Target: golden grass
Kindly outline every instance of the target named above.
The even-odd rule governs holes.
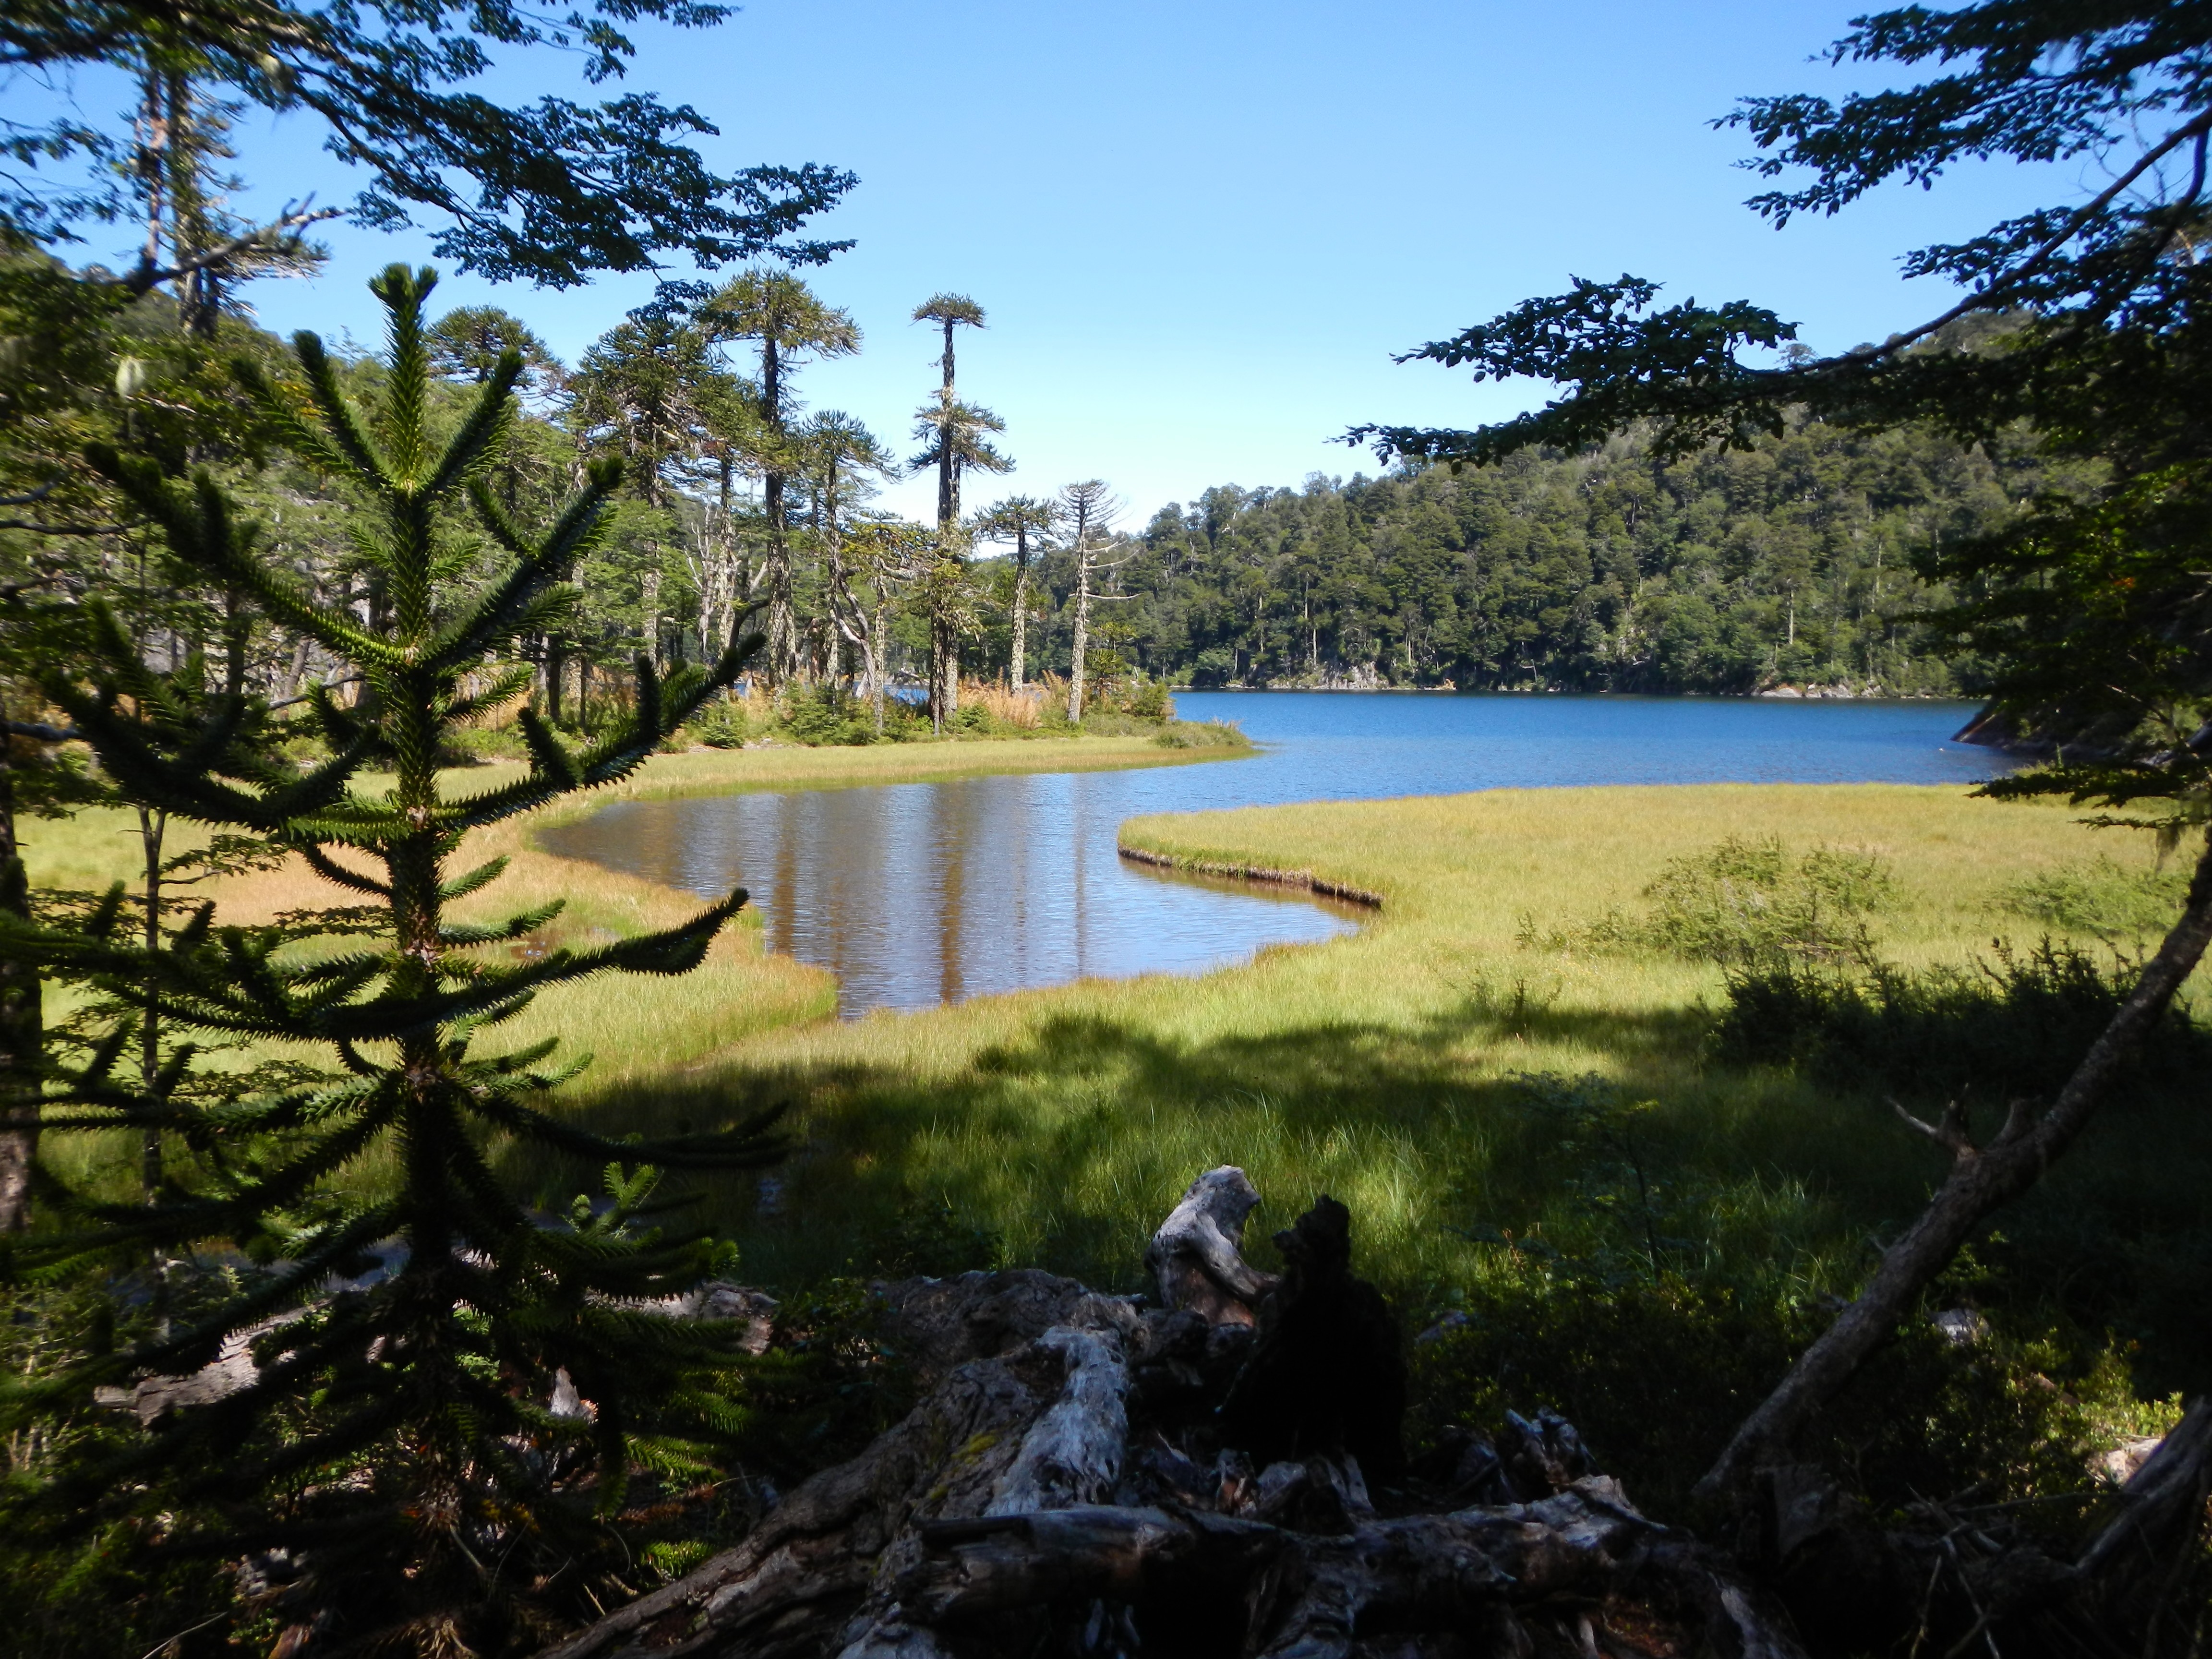
[[[1725,1188],[1711,1225],[1803,1255],[1808,1276],[1848,1275],[1853,1240],[1914,1208],[1936,1165],[1880,1108],[1802,1077],[1710,1065],[1703,1039],[1722,987],[1716,970],[1652,956],[1560,953],[1519,943],[1524,912],[1556,927],[1631,906],[1664,862],[1737,834],[1876,850],[1895,871],[1899,896],[1879,927],[1885,955],[1908,966],[1967,960],[1998,932],[2025,939],[2033,930],[1994,908],[2008,884],[2102,854],[2148,862],[2142,842],[2088,831],[2056,805],[1998,805],[1950,787],[1716,786],[1494,792],[1455,797],[1266,808],[1133,820],[1123,842],[1188,863],[1300,869],[1384,900],[1358,934],[1322,945],[1279,948],[1198,981],[1162,976],[1075,985],[840,1024],[828,975],[763,952],[757,927],[732,930],[699,972],[678,981],[606,977],[552,992],[508,1030],[515,1042],[552,1033],[600,1058],[562,1097],[574,1114],[614,1133],[697,1127],[767,1104],[783,1105],[800,1152],[781,1172],[781,1214],[762,1214],[749,1179],[710,1187],[709,1213],[739,1239],[756,1275],[782,1283],[867,1262],[882,1237],[939,1205],[1001,1237],[1006,1257],[1127,1282],[1146,1231],[1195,1171],[1223,1161],[1243,1164],[1268,1196],[1262,1234],[1327,1189],[1353,1206],[1369,1268],[1405,1291],[1474,1281],[1488,1258],[1457,1229],[1561,1225],[1564,1167],[1517,1078],[1596,1073],[1652,1101],[1674,1154]],[[470,855],[510,854],[511,873],[469,907],[489,914],[564,896],[559,935],[583,941],[667,924],[695,908],[690,896],[539,850],[529,831],[623,797],[878,783],[1019,770],[1169,763],[1186,757],[1139,738],[711,751],[658,757],[631,782],[480,837]],[[31,837],[38,879],[128,872],[137,854],[124,815],[89,813]],[[246,919],[329,899],[302,872],[285,871],[225,884],[225,913]],[[550,1199],[580,1185],[579,1172],[549,1165],[516,1170]],[[490,767],[451,776],[460,791],[504,775]]]
[[[1489,1222],[1522,1229],[1553,1213],[1561,1176],[1515,1079],[1524,1073],[1599,1073],[1662,1105],[1664,1131],[1732,1190],[1720,1228],[1802,1225],[1808,1247],[1911,1207],[1933,1166],[1870,1103],[1834,1099],[1815,1080],[1708,1067],[1701,1039],[1721,982],[1716,970],[1644,956],[1572,957],[1518,945],[1521,913],[1582,921],[1635,899],[1665,860],[1737,834],[1874,848],[1895,866],[1900,893],[1882,931],[1887,954],[1905,964],[1965,960],[1996,931],[2024,932],[1991,912],[2008,881],[2108,850],[2148,859],[2148,850],[2093,836],[2057,807],[1996,805],[1947,787],[1716,787],[1500,792],[1449,798],[1294,806],[1133,820],[1123,842],[1194,862],[1301,869],[1384,896],[1383,908],[1357,937],[1279,950],[1196,981],[1164,976],[1079,984],[936,1010],[772,1030],[691,1069],[638,1116],[786,1103],[805,1150],[785,1174],[791,1223],[760,1220],[742,1188],[720,1192],[717,1207],[768,1278],[831,1270],[918,1207],[941,1204],[1003,1237],[1007,1257],[1128,1280],[1147,1230],[1195,1171],[1221,1161],[1243,1164],[1272,1200],[1264,1222],[1275,1226],[1326,1189],[1354,1206],[1367,1261],[1400,1285],[1464,1282],[1480,1265],[1457,1227]]]

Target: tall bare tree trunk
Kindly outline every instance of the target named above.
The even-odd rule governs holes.
[[[1026,554],[1018,555],[1012,617],[1012,640],[1010,665],[1010,683],[1013,690],[1019,690],[1025,686],[1026,616],[1030,574]]]
[[[1087,647],[1092,567],[1089,539],[1079,532],[1077,552],[1078,577],[1073,636],[1068,718],[1071,723],[1079,723],[1083,715],[1087,671]]]
[[[1950,1108],[1941,1125],[1907,1121],[1952,1152],[1950,1174],[1911,1227],[1887,1250],[1863,1291],[1797,1360],[1778,1387],[1744,1422],[1696,1489],[1702,1496],[1723,1495],[1744,1489],[1759,1468],[1785,1455],[1790,1441],[1893,1333],[1917,1300],[1994,1212],[2028,1190],[2086,1127],[2129,1060],[2136,1054],[2212,943],[2212,833],[2208,833],[2181,916],[2049,1109],[2038,1119],[2027,1101],[2014,1101],[2002,1129],[1984,1146],[1972,1144],[1963,1109]]]
[[[783,406],[781,400],[781,352],[772,333],[763,337],[761,407],[769,426],[769,464],[763,471],[763,507],[768,535],[763,574],[767,589],[767,663],[770,684],[780,685],[794,676],[798,666],[799,648],[787,535],[785,474],[780,451],[784,434]]]
[[[930,695],[934,724],[939,731],[957,713],[959,678],[957,636],[950,628],[933,626],[933,684]],[[948,544],[956,531],[960,512],[960,476],[952,450],[949,424],[939,444],[938,511],[939,536]],[[949,418],[955,401],[955,320],[948,317],[943,323],[944,350],[942,360],[941,403]]]

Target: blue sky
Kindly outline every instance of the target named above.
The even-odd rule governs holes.
[[[1816,348],[1842,347],[1912,324],[1948,303],[1935,284],[1900,283],[1895,260],[1909,246],[1961,235],[2024,204],[2033,179],[2012,167],[1975,169],[1929,194],[1898,187],[1838,217],[1771,230],[1740,204],[1759,185],[1731,163],[1748,150],[1743,136],[1706,125],[1746,94],[1868,84],[1870,75],[1807,61],[1845,25],[1850,8],[1711,0],[1664,6],[1585,0],[1538,5],[1418,0],[1387,8],[1216,0],[1097,5],[758,0],[708,33],[645,30],[629,85],[694,105],[723,130],[707,147],[720,163],[815,161],[851,168],[861,184],[821,228],[859,245],[810,279],[865,329],[861,356],[806,371],[800,391],[815,408],[844,408],[907,451],[911,413],[933,385],[934,340],[908,316],[933,290],[966,291],[988,309],[990,327],[962,341],[962,391],[1005,416],[1014,476],[973,481],[969,503],[1098,475],[1130,500],[1130,521],[1215,483],[1288,485],[1375,464],[1329,440],[1358,420],[1468,424],[1528,404],[1541,389],[1479,387],[1436,366],[1391,364],[1398,352],[1582,276],[1649,275],[1674,299],[1752,297],[1799,321]],[[361,283],[392,258],[427,258],[428,238],[325,228],[335,258],[317,281],[259,284],[249,295],[266,325],[372,338],[376,316]],[[556,294],[449,276],[447,301],[500,303],[524,315],[570,362],[651,289],[642,276]],[[348,196],[345,170],[314,153],[311,124],[290,118],[241,131],[242,166],[264,203],[317,188],[325,202]],[[525,57],[490,89],[508,98],[580,89],[562,58]],[[922,514],[932,496],[921,482],[895,487],[890,503]]]

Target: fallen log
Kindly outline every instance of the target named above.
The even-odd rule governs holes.
[[[1449,1432],[1400,1481],[1378,1481],[1348,1422],[1403,1382],[1398,1334],[1371,1289],[1350,1275],[1349,1215],[1325,1198],[1279,1238],[1289,1271],[1278,1281],[1243,1261],[1242,1230],[1258,1198],[1240,1170],[1223,1168],[1194,1182],[1147,1253],[1158,1299],[1098,1296],[1073,1280],[1028,1270],[878,1285],[884,1328],[914,1362],[925,1394],[910,1415],[857,1456],[799,1485],[738,1546],[544,1652],[540,1659],[996,1659],[1032,1655],[1211,1659],[1670,1659],[1693,1654],[1773,1659],[1882,1651],[2059,1656],[2126,1651],[2154,1654],[2173,1576],[2194,1548],[2212,1482],[2212,1403],[2197,1402],[2110,1503],[2104,1528],[2073,1559],[2054,1555],[2001,1503],[1974,1508],[1923,1500],[1886,1522],[1816,1467],[1778,1464],[1763,1472],[1759,1510],[1723,1549],[1644,1516],[1558,1413],[1508,1413],[1492,1433]]]
[[[1268,1288],[1241,1258],[1248,1182],[1224,1170],[1195,1182],[1158,1259],[1181,1304],[1145,1307],[1043,1274],[979,1274],[882,1286],[887,1321],[921,1356],[933,1386],[911,1414],[856,1458],[801,1484],[738,1547],[547,1650],[540,1659],[975,1659],[1011,1654],[1243,1653],[1277,1659],[1482,1653],[1639,1656],[1711,1650],[1763,1659],[1796,1659],[1801,1652],[1784,1614],[1723,1555],[1646,1519],[1589,1461],[1563,1419],[1509,1425],[1486,1502],[1446,1512],[1379,1515],[1358,1456],[1335,1443],[1255,1465],[1214,1415],[1234,1374],[1223,1364],[1255,1350],[1243,1315],[1264,1317]],[[1323,1242],[1326,1273],[1340,1276],[1349,1255],[1342,1206],[1318,1206],[1300,1225]],[[1228,1286],[1260,1291],[1261,1307],[1221,1293]],[[1203,1291],[1183,1271],[1202,1261]]]

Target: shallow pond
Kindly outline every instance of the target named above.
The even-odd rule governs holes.
[[[981,777],[946,782],[623,802],[545,835],[550,849],[708,896],[749,887],[772,947],[838,974],[842,1013],[916,1008],[1018,988],[1157,971],[1195,973],[1246,959],[1265,944],[1325,940],[1357,926],[1357,910],[1306,896],[1174,875],[1125,862],[1115,852],[1118,825],[1139,814],[1333,799],[1370,799],[1512,787],[1729,781],[1969,782],[2002,768],[2000,756],[1948,741],[1974,710],[1966,703],[1270,692],[1183,694],[1176,700],[1184,719],[1232,719],[1263,747],[1247,759],[1115,772]]]

